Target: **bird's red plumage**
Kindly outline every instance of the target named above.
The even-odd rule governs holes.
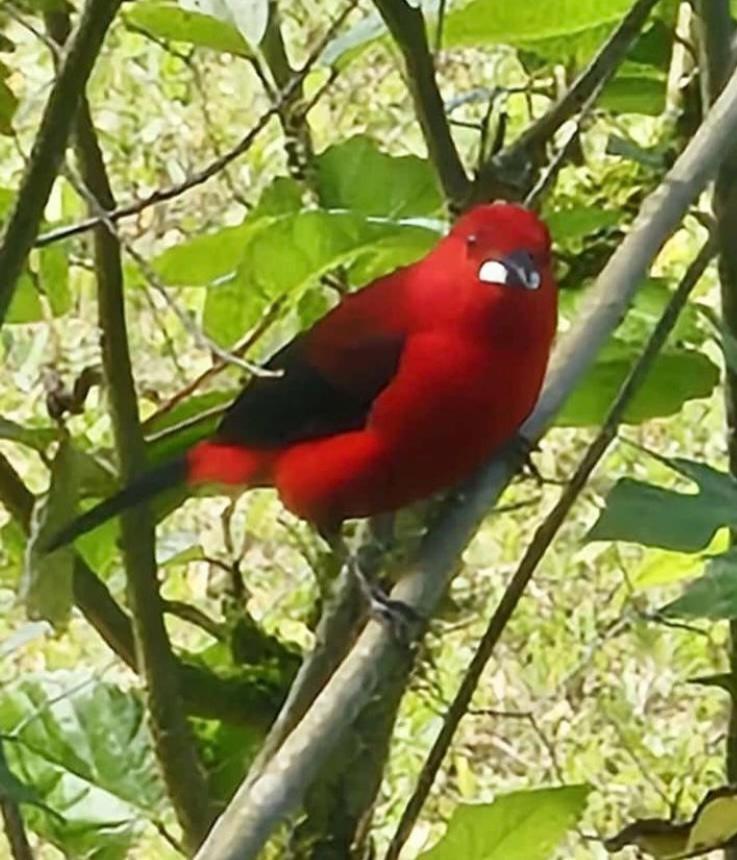
[[[549,235],[538,217],[518,206],[499,203],[477,207],[459,220],[451,232],[424,259],[375,282],[345,299],[305,334],[285,360],[284,380],[262,385],[261,404],[276,416],[254,443],[249,440],[249,413],[255,416],[260,406],[246,402],[226,420],[228,433],[193,448],[188,457],[188,481],[244,486],[274,485],[289,509],[322,527],[332,527],[344,519],[393,510],[459,482],[492,455],[515,432],[534,406],[541,386],[556,325],[556,289],[551,270]],[[484,262],[515,260],[522,254],[539,276],[538,288],[482,281],[479,275]],[[297,409],[288,399],[303,396],[305,407]]]

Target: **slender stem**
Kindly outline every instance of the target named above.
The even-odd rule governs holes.
[[[420,8],[411,6],[404,0],[374,0],[375,6],[384,20],[404,59],[407,73],[407,82],[414,104],[415,112],[421,127],[430,159],[437,173],[448,203],[452,208],[457,207],[467,195],[469,184],[462,162],[452,137],[436,78],[433,58],[429,47],[424,18]]]
[[[120,5],[121,0],[88,0],[82,13],[77,29],[71,38],[46,104],[41,122],[13,209],[0,242],[0,325],[4,321],[18,279],[35,240],[52,187],[60,167],[79,103],[106,33]]]
[[[384,860],[397,860],[415,824],[460,723],[467,712],[473,695],[498,642],[521,598],[532,576],[601,458],[616,435],[626,409],[631,402],[665,343],[688,297],[716,252],[716,237],[710,237],[689,267],[670,300],[638,359],[627,376],[609,410],[603,424],[553,508],[539,527],[527,548],[500,601],[475,652],[454,699],[447,711],[440,731],[421,769],[415,789],[403,812],[399,823]]]

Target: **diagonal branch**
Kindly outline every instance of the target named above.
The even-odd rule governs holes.
[[[456,694],[447,711],[441,728],[419,774],[415,789],[405,808],[384,860],[398,860],[402,848],[409,837],[461,721],[468,711],[470,703],[485,669],[530,580],[600,460],[615,437],[625,412],[663,347],[689,296],[715,255],[717,242],[715,236],[711,236],[690,265],[656,325],[641,354],[623,383],[596,437],[589,446],[555,505],[535,533],[507,587],[482,637]]]
[[[469,184],[463,165],[453,140],[436,80],[434,62],[429,46],[423,13],[419,6],[414,7],[404,0],[373,0],[403,57],[407,74],[407,82],[431,161],[437,173],[447,201],[451,207],[457,207],[467,196]]]
[[[537,441],[618,324],[651,263],[720,164],[729,141],[737,134],[737,78],[735,74],[690,142],[658,189],[647,198],[629,233],[601,273],[576,326],[558,347],[541,401],[523,429],[529,440]],[[251,787],[239,789],[227,810],[216,824],[199,853],[200,860],[247,860],[256,856],[278,823],[299,805],[308,785],[342,736],[401,657],[399,646],[388,630],[370,623],[306,715]],[[456,561],[482,519],[519,465],[519,454],[496,459],[467,484],[456,502],[449,504],[435,526],[426,535],[414,566],[392,591],[392,598],[400,600],[426,617],[430,618],[446,591],[456,567]]]
[[[120,5],[121,0],[88,0],[61,64],[55,83],[51,90],[26,170],[11,214],[0,242],[0,325],[4,320],[19,276],[36,238],[49,195],[61,164],[76,112],[95,61],[101,49],[104,37]]]
[[[523,197],[534,169],[542,160],[545,147],[564,123],[578,113],[592,96],[602,89],[624,59],[628,50],[639,34],[651,10],[659,0],[636,0],[633,6],[564,95],[522,133],[512,144],[490,158],[481,167],[472,187],[470,197],[471,201],[481,201],[510,195],[517,199]]]

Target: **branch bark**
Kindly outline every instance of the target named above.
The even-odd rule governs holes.
[[[443,102],[437,84],[433,57],[429,47],[423,14],[421,8],[412,6],[404,0],[374,0],[375,5],[386,24],[403,57],[407,74],[407,84],[413,100],[416,115],[420,124],[430,159],[437,173],[447,201],[451,208],[457,209],[466,197],[469,189],[469,181],[452,137]]]
[[[106,33],[120,5],[121,0],[87,0],[78,27],[70,40],[44,110],[42,120],[18,194],[17,198],[0,243],[0,326],[4,320],[13,295],[16,283],[36,238],[46,204],[60,166],[86,84],[102,45]]]
[[[540,437],[614,328],[618,324],[655,256],[718,167],[729,142],[737,132],[737,75],[733,75],[706,119],[658,189],[647,198],[630,232],[600,275],[577,325],[556,350],[549,377],[538,406],[522,430],[532,442]],[[248,790],[240,789],[197,855],[202,860],[246,860],[256,857],[276,825],[300,803],[305,791],[346,728],[351,725],[384,678],[402,657],[401,648],[388,631],[375,624],[368,625],[347,657],[255,783]],[[425,537],[415,564],[393,589],[392,597],[405,603],[424,616],[429,618],[451,582],[456,560],[483,517],[519,464],[519,454],[498,458],[469,482]]]
[[[544,149],[564,123],[581,110],[586,103],[613,75],[641,30],[651,10],[659,0],[636,0],[631,9],[565,94],[519,136],[512,144],[493,156],[482,165],[470,191],[470,202],[486,201],[500,197],[522,198],[527,192],[535,168],[544,161]]]
[[[176,664],[164,622],[164,612],[158,585],[153,524],[147,507],[133,508],[121,517],[121,545],[133,618],[133,628],[138,664],[145,682],[147,703],[157,758],[187,846],[193,851],[202,842],[210,823],[207,786],[183,707]],[[102,362],[108,386],[115,446],[123,481],[127,483],[146,468],[144,440],[140,424],[127,335],[124,301],[124,284],[120,244],[113,232],[105,225],[97,228],[94,234],[94,262],[97,281],[100,325],[102,336]],[[87,100],[83,96],[78,103],[75,127],[75,148],[83,180],[91,196],[103,210],[114,209],[115,202]],[[47,27],[53,39],[62,46],[69,36],[69,20],[66,12],[46,15]]]

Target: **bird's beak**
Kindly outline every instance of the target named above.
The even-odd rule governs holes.
[[[489,259],[483,262],[478,271],[478,278],[483,282],[493,284],[516,286],[529,290],[536,290],[540,287],[542,278],[530,254],[526,251],[517,251],[500,258]]]

